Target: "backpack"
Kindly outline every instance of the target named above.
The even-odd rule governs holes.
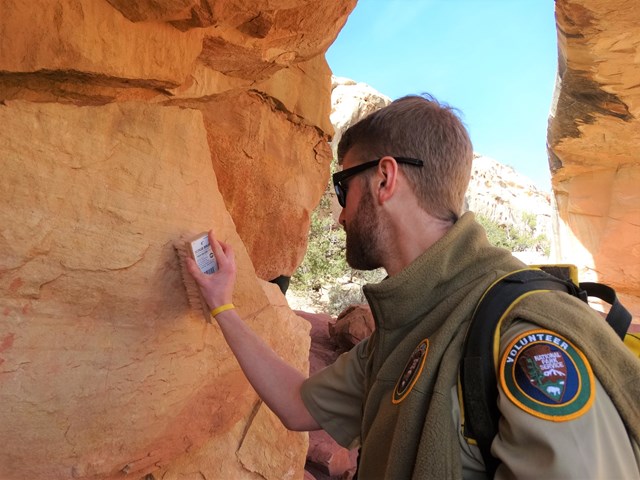
[[[498,421],[500,417],[497,405],[498,392],[494,356],[494,339],[500,322],[517,302],[522,297],[537,291],[555,290],[564,291],[587,302],[588,297],[597,297],[610,304],[611,308],[606,316],[606,321],[636,356],[640,357],[640,335],[627,333],[632,316],[619,301],[614,290],[605,284],[587,282],[579,283],[577,279],[577,269],[571,265],[554,265],[528,268],[510,273],[500,278],[485,291],[474,311],[465,339],[462,361],[460,367],[460,384],[464,415],[464,436],[476,441],[482,455],[488,476],[492,479],[500,462],[490,452],[491,443],[498,431]]]

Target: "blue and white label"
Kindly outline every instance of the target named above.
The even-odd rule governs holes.
[[[206,274],[211,274],[217,271],[218,267],[216,259],[211,247],[207,233],[190,242],[190,247],[193,254],[193,257],[201,271]]]

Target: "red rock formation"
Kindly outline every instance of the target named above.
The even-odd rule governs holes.
[[[333,341],[341,351],[348,351],[364,339],[369,337],[375,328],[375,324],[373,318],[370,307],[365,304],[360,305],[353,305],[344,310],[337,318],[335,322],[329,324],[329,333]]]
[[[561,223],[559,229],[560,257],[583,266],[585,272],[615,287],[621,294],[623,302],[632,308],[636,321],[640,321],[640,187],[640,90],[639,86],[640,14],[637,2],[633,0],[556,0],[559,53],[559,73],[555,103],[552,109],[548,139],[551,159],[552,182]]]
[[[68,0],[28,2],[3,1],[0,28],[0,167],[2,172],[0,260],[0,479],[137,479],[151,473],[166,480],[201,475],[207,478],[302,478],[307,436],[286,431],[258,400],[221,337],[220,330],[189,309],[172,244],[181,234],[215,228],[219,237],[233,243],[239,264],[239,280],[234,302],[243,316],[280,354],[303,370],[308,368],[308,324],[293,314],[276,287],[258,280],[291,274],[305,251],[309,214],[322,194],[329,170],[329,110],[330,74],[323,55],[356,2],[263,2]]]
[[[306,469],[312,477],[318,480],[329,480],[336,479],[347,480],[352,479],[356,469],[357,449],[349,450],[340,446],[325,432],[321,430],[309,432],[309,446]],[[318,314],[296,311],[298,315],[306,319],[311,326],[310,373],[312,374],[333,363],[338,357],[338,347],[329,332],[333,318],[326,314]]]

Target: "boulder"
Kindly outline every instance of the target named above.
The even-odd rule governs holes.
[[[354,449],[350,450],[340,447],[326,432],[322,431],[311,432],[309,438],[309,451],[306,468],[307,470],[312,472],[317,480],[330,480],[334,479],[349,480],[353,478],[356,470],[358,450]]]
[[[74,78],[89,83],[105,83],[158,88],[180,85],[191,70],[202,49],[204,30],[194,29],[183,32],[166,23],[150,22],[132,23],[105,0],[62,0],[31,2],[8,0],[3,2],[0,26],[4,40],[0,45],[0,71],[3,76],[12,74],[24,77],[28,74],[51,79]]]
[[[317,480],[329,480],[334,479],[349,480],[355,473],[357,457],[357,450],[349,450],[338,445],[326,432],[321,430],[309,432],[309,448],[307,456],[306,471]],[[337,346],[329,334],[329,329],[333,320],[331,316],[321,313],[317,314],[301,311],[294,312],[309,322],[311,328],[310,369],[310,374],[314,374],[335,361],[339,355]]]
[[[304,256],[311,213],[326,186],[332,156],[327,144],[334,132],[330,120],[331,73],[323,53],[339,32],[356,0],[337,4],[327,1],[319,5],[300,0],[250,5],[240,2],[142,1],[138,2],[62,0],[35,5],[9,1],[0,20],[0,28],[11,41],[0,46],[0,100],[22,100],[87,106],[136,101],[203,111],[211,153],[225,200],[260,278],[270,280],[282,275],[290,276]],[[274,27],[266,37],[258,39],[239,29],[238,18],[259,18],[261,8],[269,8],[263,13],[274,18]],[[174,23],[199,7],[217,12],[214,22],[205,29],[199,24],[180,30]],[[238,59],[237,49],[248,49],[253,53],[242,60],[256,75],[243,74],[222,66]],[[217,39],[222,42],[215,52],[207,51],[206,44]],[[255,188],[246,188],[247,181],[255,183]],[[237,162],[239,168],[228,168]]]
[[[369,337],[375,328],[373,317],[369,306],[365,304],[351,305],[338,316],[335,322],[329,324],[329,333],[333,341],[341,351],[348,351],[364,339]]]
[[[295,310],[295,313],[309,322],[310,326],[310,335],[311,339],[309,359],[309,372],[311,376],[328,365],[332,364],[339,356],[336,346],[329,334],[329,326],[333,319],[330,315],[322,313],[313,313]]]
[[[260,279],[270,280],[282,275],[290,276],[301,262],[305,253],[311,214],[323,193],[331,159],[331,154],[326,137],[315,127],[291,120],[287,112],[259,92],[243,92],[236,94],[231,93],[214,98],[205,105],[197,105],[202,110],[212,157],[213,167],[220,176],[219,186],[227,207],[248,250]]]

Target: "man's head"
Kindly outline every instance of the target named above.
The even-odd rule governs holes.
[[[338,147],[338,159],[341,164],[347,152],[356,157],[359,164],[388,156],[423,160],[424,166],[420,167],[399,163],[401,169],[417,199],[420,206],[431,215],[441,220],[455,222],[463,210],[464,196],[470,179],[473,151],[467,131],[452,109],[427,95],[404,97],[373,113],[349,128],[343,135]]]

